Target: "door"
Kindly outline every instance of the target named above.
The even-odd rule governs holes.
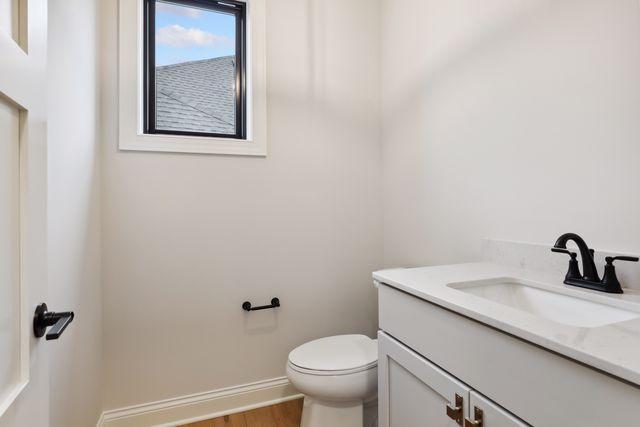
[[[383,332],[379,332],[379,372],[379,427],[456,427],[463,424],[464,417],[468,416],[468,403],[470,388]]]
[[[501,407],[479,393],[471,390],[469,402],[470,414],[467,423],[469,427],[476,425],[486,427],[523,427],[530,426]]]
[[[46,124],[45,85],[47,13],[45,0],[0,0],[0,427],[45,426],[49,425],[48,406],[49,382],[46,355],[43,343],[36,339],[32,331],[32,319],[35,308],[46,297]]]

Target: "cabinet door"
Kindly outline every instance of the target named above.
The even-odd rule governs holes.
[[[378,380],[379,384],[379,427],[456,427],[462,424],[464,417],[468,416],[468,403],[470,388],[383,332],[378,332],[379,354]],[[447,405],[460,407],[459,422],[455,421],[447,412]]]
[[[474,423],[468,421],[474,421],[476,425],[481,425],[484,427],[524,427],[529,425],[518,418],[501,407],[475,391],[470,391],[469,408],[471,414],[468,419],[467,425],[473,426]],[[478,423],[480,417],[483,423]],[[479,409],[482,414],[477,414]]]

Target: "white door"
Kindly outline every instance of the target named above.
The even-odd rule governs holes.
[[[383,332],[379,332],[379,395],[378,399],[379,409],[379,427],[456,427],[463,424],[464,417],[468,416],[468,403],[470,388]]]
[[[0,0],[0,427],[49,426],[49,379],[44,342],[34,337],[32,323],[34,308],[46,298],[46,123],[45,86],[47,13],[45,0]]]
[[[490,400],[475,391],[471,391],[469,401],[470,415],[467,423],[470,427],[474,425],[480,425],[484,427],[524,427],[529,425]]]

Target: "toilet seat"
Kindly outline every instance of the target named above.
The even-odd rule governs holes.
[[[306,369],[289,362],[289,365],[291,369],[297,372],[310,375],[323,376],[333,376],[348,375],[368,370],[377,368],[377,362],[374,362],[366,366],[361,367],[347,370],[334,371]]]
[[[351,374],[372,369],[377,367],[377,340],[373,340],[364,335],[342,335],[318,339],[299,346],[289,354],[289,366],[294,370],[301,373],[312,375],[330,375],[334,376]]]

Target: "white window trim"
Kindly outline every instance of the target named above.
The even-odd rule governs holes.
[[[267,156],[267,111],[266,88],[266,0],[243,0],[247,6],[247,140],[206,137],[169,135],[143,134],[143,0],[119,0],[119,99],[118,103],[119,115],[119,149],[129,151],[144,151],[257,156]]]

